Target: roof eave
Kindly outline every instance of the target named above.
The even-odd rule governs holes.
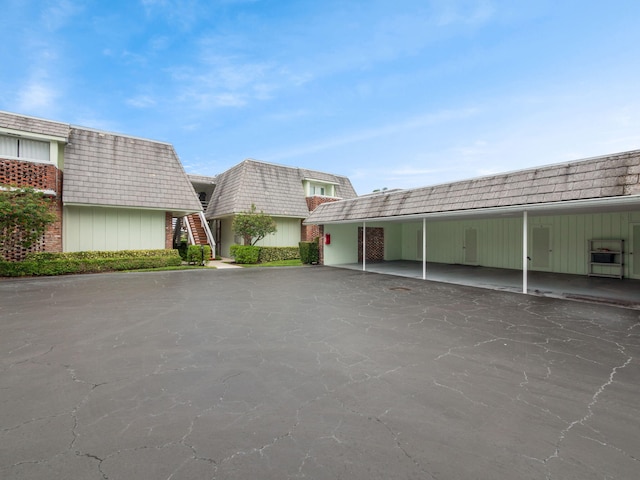
[[[424,219],[431,220],[441,220],[486,217],[510,217],[517,216],[525,211],[533,215],[581,213],[587,210],[601,212],[627,210],[640,207],[640,195],[625,195],[627,196],[610,197],[530,204],[513,205],[509,206],[480,208],[441,212],[436,212],[391,216],[354,218],[354,219],[314,221],[311,215],[302,223],[307,224],[343,224],[361,222],[401,222]]]

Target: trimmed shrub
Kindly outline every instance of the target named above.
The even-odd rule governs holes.
[[[241,264],[257,264],[261,247],[246,245],[233,245],[230,249],[231,253],[235,259],[236,263]]]
[[[56,275],[80,273],[91,273],[164,267],[169,266],[179,266],[182,262],[177,250],[141,250],[139,251],[78,252],[55,253],[49,252],[38,252],[29,254],[25,260],[20,262],[0,262],[0,276],[6,277]]]
[[[186,242],[181,242],[178,246],[177,251],[178,249],[179,254],[183,261],[187,261],[187,257],[188,243]]]
[[[258,259],[258,263],[263,263],[277,261],[299,259],[300,257],[300,251],[298,247],[260,247],[260,250]]]
[[[187,249],[186,257],[186,261],[190,264],[199,264],[208,261],[211,257],[211,247],[208,245],[189,245]]]
[[[299,242],[299,246],[300,256],[302,263],[307,264],[317,264],[319,261],[319,247],[317,239],[315,241],[309,242]]]

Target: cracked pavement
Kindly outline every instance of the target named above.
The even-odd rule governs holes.
[[[341,479],[638,479],[640,469],[640,311],[325,267],[303,267],[104,274],[0,281],[0,478],[7,479]]]

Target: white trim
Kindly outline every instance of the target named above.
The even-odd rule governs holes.
[[[167,207],[153,207],[133,206],[121,205],[99,204],[88,203],[70,202],[64,202],[63,205],[66,206],[89,207],[106,208],[116,208],[120,209],[141,210],[157,211],[170,212],[179,212],[180,214],[174,216],[180,217],[191,214],[195,214],[202,211],[193,211],[195,210]]]
[[[626,195],[624,196],[576,200],[498,207],[491,207],[440,212],[411,214],[394,216],[375,217],[363,219],[361,218],[333,221],[316,220],[309,223],[325,225],[329,224],[358,223],[365,220],[372,222],[403,222],[425,218],[429,220],[455,219],[461,217],[498,216],[517,216],[526,210],[530,213],[540,214],[551,213],[572,213],[588,209],[604,209],[608,211],[615,211],[619,208],[626,208],[635,207],[640,209],[640,195]]]
[[[362,230],[362,270],[366,272],[366,221],[363,221],[362,224],[363,225]]]
[[[426,231],[426,218],[423,218],[422,244],[422,272],[423,270],[422,276],[423,280],[426,280],[426,265],[427,261],[426,260],[427,256],[426,251],[427,246],[426,239],[427,232]]]
[[[522,293],[527,294],[528,292],[528,214],[527,210],[523,210],[523,228],[522,233],[523,237],[522,252],[522,259],[523,265],[522,269],[523,273],[523,282]]]
[[[0,127],[0,134],[4,134],[15,137],[29,139],[45,141],[52,141],[64,143],[68,143],[68,137],[62,137],[51,135],[37,133],[33,133],[29,131],[11,129],[3,127]]]
[[[331,181],[318,179],[307,177],[303,177],[303,181],[320,183],[321,184],[331,185],[338,186],[340,185],[340,183]]]

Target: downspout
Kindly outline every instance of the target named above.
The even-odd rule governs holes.
[[[423,269],[422,278],[424,280],[426,280],[426,218],[423,218],[423,222],[422,243],[422,271]]]
[[[363,221],[362,240],[362,270],[366,272],[366,221]]]
[[[522,256],[523,268],[522,266],[523,274],[523,288],[522,293],[527,294],[528,292],[528,254],[527,256],[528,248],[528,213],[525,209],[523,212],[523,235]]]

